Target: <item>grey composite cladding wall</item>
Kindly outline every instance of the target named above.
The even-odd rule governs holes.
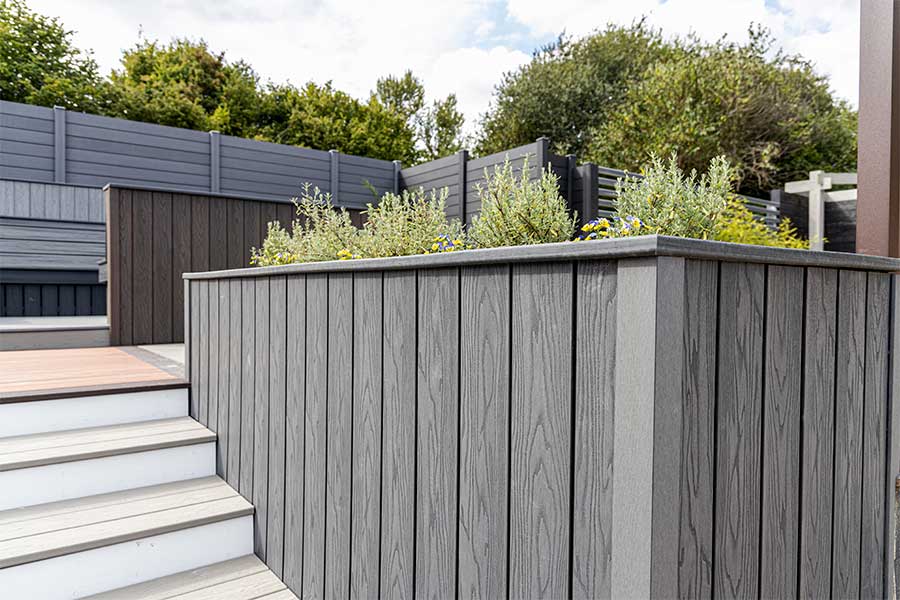
[[[105,190],[108,221],[106,230],[109,299],[110,341],[111,345],[133,345],[155,343],[175,343],[183,341],[183,299],[182,274],[191,271],[241,268],[249,264],[251,248],[260,246],[265,238],[268,223],[277,221],[289,229],[294,218],[294,205],[286,202],[270,202],[223,195],[195,194],[111,186]],[[360,223],[359,210],[350,210],[355,223]]]
[[[218,433],[217,472],[255,505],[255,551],[300,597],[687,598],[885,597],[889,578],[892,478],[898,467],[897,408],[889,396],[889,379],[898,376],[897,358],[890,359],[899,261],[769,249],[650,236],[631,239],[189,275],[186,283],[191,414]]]
[[[367,184],[375,188],[378,196],[387,191],[396,191],[397,166],[392,162],[226,136],[213,132],[204,132],[43,107],[0,101],[0,178],[38,182],[65,183],[101,188],[109,183],[239,195],[259,199],[286,200],[299,195],[303,182],[309,182],[332,195],[336,205],[361,208],[375,199]]]

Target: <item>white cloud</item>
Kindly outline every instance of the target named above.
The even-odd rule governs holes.
[[[134,45],[141,30],[146,38],[167,41],[174,37],[204,38],[214,50],[225,51],[230,59],[244,58],[265,78],[278,82],[333,81],[337,87],[364,99],[381,75],[402,73],[408,67],[424,80],[431,99],[455,91],[471,129],[489,104],[492,91],[502,73],[528,61],[531,50],[564,31],[580,36],[610,21],[624,25],[643,15],[669,35],[693,32],[708,40],[724,35],[743,40],[751,20],[769,26],[787,51],[800,53],[814,61],[821,72],[830,76],[836,92],[856,103],[858,83],[858,0],[835,0],[824,4],[819,0],[699,0],[458,0],[423,2],[419,0],[275,0],[261,4],[252,0],[162,0],[146,4],[129,0],[27,0],[34,11],[60,17],[81,48],[92,48],[104,72],[118,65],[122,49]]]
[[[752,23],[762,24],[770,29],[778,42],[787,52],[800,54],[814,63],[818,71],[830,78],[833,89],[841,96],[856,104],[858,94],[859,0],[845,0],[826,2],[819,0],[783,0],[776,2],[760,0],[633,0],[626,2],[615,0],[509,0],[508,11],[511,18],[524,25],[535,34],[550,34],[562,31],[575,35],[582,35],[607,23],[628,24],[645,15],[649,23],[662,30],[665,35],[682,35],[694,33],[707,40],[715,40],[724,35],[739,41],[747,40],[747,27]]]

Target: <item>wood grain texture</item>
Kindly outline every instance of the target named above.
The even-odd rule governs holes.
[[[887,594],[884,588],[885,506],[882,483],[886,467],[886,450],[888,389],[889,316],[890,302],[890,276],[886,274],[868,273],[867,278],[866,319],[865,392],[863,418],[861,527],[860,582],[859,598],[868,599],[884,598]]]
[[[311,275],[307,277],[306,330],[306,377],[304,485],[305,493],[303,530],[302,595],[313,598],[324,598],[326,501],[326,474],[327,397],[328,387],[327,383],[329,302],[328,275]]]
[[[200,367],[200,350],[202,343],[200,336],[200,296],[202,287],[199,281],[186,282],[190,285],[190,309],[191,313],[190,320],[191,327],[190,332],[190,344],[186,351],[190,365],[189,370],[191,387],[189,415],[195,419],[199,420],[199,397],[201,392]]]
[[[243,202],[244,222],[244,226],[243,243],[247,249],[248,257],[251,248],[260,248],[264,238],[260,236],[260,202]]]
[[[353,275],[353,347],[352,368],[353,372],[352,485],[350,589],[351,598],[380,598],[379,576],[380,562],[382,438],[382,375],[383,367],[382,344],[382,273],[376,272]]]
[[[267,558],[268,490],[268,468],[270,400],[269,375],[270,363],[270,345],[271,341],[269,333],[270,309],[270,279],[259,279],[254,282],[255,286],[255,367],[256,373],[254,391],[254,411],[253,478],[253,487],[252,502],[255,508],[254,519],[254,550],[258,557],[265,562]]]
[[[577,267],[576,297],[575,370],[574,477],[572,561],[572,597],[581,599],[610,598],[611,592],[612,521],[613,413],[615,398],[614,382],[616,313],[616,262],[580,262]]]
[[[853,598],[859,593],[860,543],[860,519],[864,387],[865,367],[866,274],[858,271],[841,271],[839,275],[836,371],[833,522],[831,592],[834,598]]]
[[[229,375],[227,393],[228,402],[227,437],[227,447],[226,480],[231,487],[239,490],[240,482],[241,448],[241,420],[242,368],[242,296],[241,281],[235,279],[228,282],[227,291],[229,299],[228,304],[228,325],[230,337],[230,342],[228,348],[228,371]]]
[[[349,594],[351,540],[350,536],[351,516],[351,498],[352,424],[353,420],[352,355],[353,276],[349,274],[334,274],[328,278],[329,300],[327,371],[327,454],[325,554],[325,597],[344,598]]]
[[[286,585],[297,594],[302,594],[302,580],[304,525],[303,520],[305,490],[304,483],[305,461],[306,365],[306,316],[307,304],[305,276],[294,276],[287,279],[287,310],[286,333],[287,338],[286,373],[286,425],[284,562],[283,579]]]
[[[415,480],[416,420],[416,304],[417,300],[416,272],[384,273],[383,356],[383,418],[381,548],[381,597],[396,600],[413,597],[413,549],[416,487]]]
[[[182,278],[183,273],[191,271],[191,239],[192,235],[191,214],[191,197],[183,194],[172,194],[172,265],[173,289],[172,308],[173,312],[172,341],[177,342],[184,339],[184,326],[182,308],[185,300],[183,295]]]
[[[283,573],[284,549],[286,421],[286,404],[287,300],[286,279],[282,277],[273,277],[270,281],[269,358],[269,393],[268,470],[266,564],[280,578]]]
[[[205,199],[209,204],[209,262],[211,270],[220,270],[228,268],[227,261],[228,257],[227,224],[227,200],[223,198],[210,197]]]
[[[719,346],[718,362],[719,376],[717,395],[718,415],[717,429],[715,554],[714,559],[714,597],[734,598],[758,596],[759,525],[761,488],[762,390],[765,266],[723,262],[720,267]]]
[[[119,294],[118,311],[114,306],[110,306],[110,313],[119,312],[119,332],[118,343],[124,345],[131,345],[133,341],[133,306],[134,288],[133,279],[134,269],[133,258],[134,254],[133,245],[133,209],[132,194],[130,190],[122,190],[119,196],[120,218],[117,233],[119,241],[118,250],[118,256],[110,255],[108,259],[118,264],[119,272],[118,282],[109,283],[117,287]]]
[[[811,268],[806,271],[805,346],[803,373],[804,383],[801,483],[803,494],[801,500],[799,583],[799,597],[807,599],[828,598],[831,590],[831,553],[834,445],[835,391],[835,353],[837,318],[837,270]]]
[[[206,421],[202,423],[214,432],[217,432],[219,409],[219,361],[220,355],[219,332],[219,288],[221,281],[209,281],[208,298],[209,321],[208,330],[209,345],[208,358],[208,385]],[[220,470],[221,465],[217,459],[217,475],[222,475]]]
[[[153,315],[153,225],[152,196],[151,192],[133,191],[132,196],[133,217],[132,222],[133,270],[132,322],[133,332],[133,345],[153,343],[153,321],[146,316]]]
[[[486,599],[506,596],[508,521],[510,374],[510,270],[508,266],[466,268],[461,271],[460,340],[461,380],[460,396],[459,535],[459,567],[458,588],[460,597]]]
[[[152,214],[152,285],[153,293],[152,312],[148,315],[152,321],[152,343],[168,343],[172,341],[174,319],[172,299],[174,292],[173,288],[174,284],[172,250],[173,232],[172,209],[172,194],[164,193],[153,193],[150,198]]]
[[[116,310],[109,311],[110,339],[111,345],[116,345],[120,343],[122,326],[121,321],[121,315],[118,309],[120,305],[121,252],[119,235],[122,224],[121,190],[114,188],[104,191],[104,198],[109,226],[105,229],[107,270],[107,291],[108,305],[116,307]],[[3,309],[0,314],[7,315],[5,303],[5,293],[0,292],[0,301],[3,305]],[[10,190],[10,186],[1,186],[0,190]],[[7,209],[11,206],[7,204]]]
[[[244,243],[244,216],[243,203],[235,200],[230,200],[226,202],[227,218],[227,268],[232,269],[246,267],[249,263],[249,250]]]
[[[512,367],[511,399],[509,531],[509,596],[517,598],[559,598],[568,594],[570,495],[572,424],[572,364],[570,355],[573,332],[573,267],[571,263],[515,265],[512,270]]]
[[[417,401],[418,405],[415,540],[415,593],[417,597],[432,599],[455,595],[457,552],[458,403],[459,361],[459,271],[454,269],[419,271],[417,320],[418,338],[417,361]]]
[[[230,388],[231,373],[230,368],[231,326],[230,299],[230,281],[220,281],[218,287],[217,294],[219,322],[218,347],[218,393],[216,431],[218,432],[217,441],[217,470],[224,480],[227,476],[228,457],[230,442],[229,434]]]
[[[198,303],[199,309],[199,325],[198,329],[199,343],[195,346],[198,350],[199,356],[197,372],[198,372],[199,385],[196,391],[192,390],[198,397],[197,402],[198,406],[197,413],[199,422],[204,423],[208,422],[209,398],[209,354],[210,350],[209,317],[210,313],[209,296],[210,282],[206,282],[198,288],[198,293],[195,299]]]
[[[798,578],[797,570],[799,545],[801,432],[801,395],[803,351],[804,274],[803,268],[773,265],[768,268],[766,302],[765,367],[764,405],[763,410],[762,519],[760,577],[760,595],[767,598],[788,597],[796,595]]]
[[[688,260],[685,264],[685,292],[683,350],[684,369],[681,386],[683,398],[682,466],[681,473],[679,574],[677,596],[681,598],[707,599],[712,598],[715,458],[715,397],[718,297],[718,264],[713,261]]]
[[[195,272],[206,271],[210,269],[210,257],[209,204],[206,197],[199,196],[191,196],[191,240],[192,244],[191,251],[191,270]]]
[[[253,498],[253,464],[255,425],[255,393],[256,363],[255,282],[250,279],[239,280],[241,285],[241,398],[240,469],[238,490],[244,497]]]

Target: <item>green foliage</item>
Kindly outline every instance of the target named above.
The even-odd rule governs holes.
[[[457,107],[457,99],[455,94],[451,94],[442,100],[435,100],[429,107],[425,102],[425,90],[421,80],[408,70],[402,77],[388,76],[378,80],[372,97],[391,110],[404,118],[415,136],[415,151],[412,163],[424,162],[453,154],[463,148],[464,141],[463,130],[464,117]]]
[[[799,234],[788,218],[783,218],[775,230],[771,229],[762,221],[754,216],[739,199],[731,199],[718,223],[718,230],[715,237],[716,241],[800,249],[809,249],[809,240],[803,239]]]
[[[709,163],[709,172],[698,177],[696,170],[686,175],[678,165],[677,157],[673,154],[666,163],[654,155],[644,171],[643,178],[626,178],[617,183],[618,198],[616,202],[616,211],[620,215],[639,219],[642,224],[641,230],[645,233],[707,239],[714,238],[718,220],[724,211],[731,191],[733,171],[725,157],[716,157]]]
[[[569,214],[564,200],[559,194],[556,178],[548,168],[538,180],[529,180],[527,176],[528,168],[527,160],[523,166],[522,174],[517,178],[507,158],[502,166],[495,166],[493,174],[485,171],[486,184],[477,186],[482,211],[474,219],[469,232],[471,242],[480,248],[561,242],[572,239],[575,228],[575,218]]]
[[[103,109],[106,98],[105,84],[99,74],[97,65],[90,54],[77,49],[72,42],[72,35],[57,18],[46,17],[31,11],[23,0],[0,0],[0,98],[10,101],[45,106],[59,105],[70,109],[96,112]]]
[[[367,214],[367,221],[360,236],[360,254],[365,257],[383,257],[422,254],[438,250],[435,246],[438,239],[460,240],[462,236],[462,227],[458,220],[448,221],[445,211],[445,204],[447,193],[446,187],[438,194],[432,190],[427,196],[421,187],[413,190],[403,190],[400,195],[389,193],[385,194],[377,206],[368,205]]]
[[[589,145],[594,130],[608,118],[608,114],[621,102],[629,86],[650,65],[665,58],[672,50],[658,32],[639,22],[628,27],[610,25],[582,39],[561,37],[558,41],[534,53],[531,62],[504,76],[496,89],[492,106],[481,122],[482,129],[476,150],[481,156],[532,142],[540,136],[549,136],[558,152],[582,155]]]
[[[704,169],[713,157],[724,154],[736,168],[737,186],[743,193],[756,194],[805,175],[808,170],[855,171],[856,162],[856,112],[831,94],[826,78],[817,75],[809,61],[777,51],[770,35],[763,29],[751,29],[749,42],[740,45],[724,39],[709,44],[694,37],[663,39],[660,32],[638,23],[629,27],[611,26],[579,40],[564,39],[536,53],[530,63],[507,75],[496,89],[493,105],[483,120],[477,150],[483,155],[530,142],[542,135],[549,136],[559,154],[575,153],[585,160],[636,171],[651,152],[664,157],[677,152],[682,170]]]
[[[856,114],[843,102],[832,98],[826,78],[816,75],[808,61],[776,51],[767,31],[751,30],[751,40],[744,45],[721,41],[709,45],[693,39],[677,43],[676,59],[655,63],[627,90],[623,100],[599,127],[584,158],[630,170],[644,161],[648,153],[667,155],[677,152],[682,169],[702,169],[714,156],[725,155],[736,170],[736,186],[746,193],[759,194],[818,168],[841,171],[856,169]]]
[[[339,90],[334,89],[330,82],[320,86],[311,82],[300,88],[288,84],[270,86],[261,99],[259,123],[256,137],[273,142],[322,149],[335,149],[349,154],[409,162],[414,158],[413,135],[404,118],[373,97],[364,103]]]
[[[251,265],[260,266],[273,266],[289,264],[299,261],[293,253],[293,240],[290,233],[281,226],[279,221],[268,223],[266,237],[261,248],[251,248]]]

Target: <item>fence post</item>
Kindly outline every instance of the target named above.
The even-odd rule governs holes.
[[[538,179],[540,176],[540,172],[547,167],[547,164],[549,160],[549,138],[542,136],[537,139],[535,143],[536,149],[535,148],[536,160],[538,168]]]
[[[467,198],[466,185],[467,173],[466,175],[468,156],[468,151],[463,149],[458,152],[458,183],[459,209],[459,216],[461,224],[466,224],[466,212]]]
[[[400,194],[400,181],[402,165],[400,160],[393,160],[393,190],[394,194]]]
[[[221,158],[220,135],[218,131],[213,130],[209,132],[210,140],[210,191],[213,193],[219,193],[221,190]]]
[[[574,154],[568,154],[566,157],[566,195],[565,199],[570,211],[573,209],[575,199],[574,182],[576,176],[577,158]]]
[[[339,185],[339,167],[340,155],[339,151],[333,149],[329,150],[330,160],[330,191],[332,203],[337,206],[339,202],[339,195],[338,191]]]
[[[66,183],[66,125],[67,117],[66,108],[59,106],[53,106],[54,126],[54,182],[58,184],[62,184]]]
[[[599,196],[598,191],[598,179],[599,175],[597,165],[593,163],[585,163],[579,167],[579,173],[582,183],[582,223],[586,223],[598,217],[599,212],[598,201]]]

